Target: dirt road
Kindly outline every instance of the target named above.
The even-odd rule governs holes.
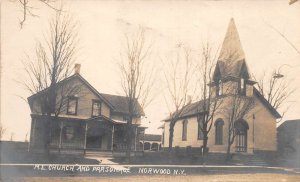
[[[188,176],[137,176],[115,177],[30,177],[20,178],[6,179],[2,179],[3,182],[72,182],[90,182],[88,181],[97,182],[104,181],[115,182],[119,181],[123,182],[127,181],[144,182],[152,182],[156,181],[167,182],[178,182],[176,181],[183,182],[201,181],[210,182],[256,182],[254,181],[263,182],[296,182],[300,181],[300,175],[276,174],[225,174],[223,175],[210,175]]]

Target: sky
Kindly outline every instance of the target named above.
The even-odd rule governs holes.
[[[292,6],[288,5],[288,0],[274,1],[265,0],[261,1],[199,1],[193,0],[185,1],[151,0],[147,1],[135,0],[119,1],[71,0],[63,2],[65,11],[72,15],[79,25],[78,35],[80,40],[78,44],[79,52],[76,62],[81,64],[81,75],[101,93],[122,94],[120,83],[120,75],[118,71],[117,62],[122,46],[124,34],[128,32],[134,32],[141,26],[146,28],[146,38],[153,44],[150,59],[159,71],[155,89],[160,91],[145,111],[147,118],[143,119],[143,125],[148,126],[147,133],[161,134],[158,127],[162,124],[161,120],[167,116],[170,111],[165,102],[166,85],[162,73],[163,65],[161,60],[174,51],[179,43],[187,46],[196,51],[200,49],[203,42],[208,41],[215,47],[221,46],[230,19],[234,18],[246,57],[246,61],[251,73],[258,77],[264,73],[268,73],[279,67],[282,74],[293,83],[292,85],[298,89],[287,101],[291,106],[283,120],[300,119],[300,78],[300,54],[277,32],[271,27],[275,27],[279,31],[300,51],[300,26],[299,22],[300,16],[300,3],[296,2]],[[20,29],[19,21],[22,17],[22,11],[17,2],[5,0],[1,3],[1,121],[6,129],[4,140],[9,140],[12,135],[14,140],[24,141],[26,137],[29,138],[31,119],[29,105],[21,98],[26,98],[31,95],[17,82],[26,75],[20,61],[27,55],[33,55],[36,42],[44,39],[49,21],[55,12],[44,4],[33,1],[31,5],[36,9],[31,10],[39,17],[28,16],[24,26]]]

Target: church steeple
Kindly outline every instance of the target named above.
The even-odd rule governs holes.
[[[245,59],[245,55],[243,50],[242,47],[237,29],[233,18],[231,18],[223,43],[222,48],[220,52],[218,60],[227,61],[239,61]]]
[[[245,60],[245,55],[242,47],[237,29],[233,18],[231,18],[227,30],[222,46],[222,48],[220,52],[217,64],[214,74],[215,81],[217,79],[224,79],[230,77],[239,78],[244,77],[242,78],[248,79],[249,77],[248,69]]]

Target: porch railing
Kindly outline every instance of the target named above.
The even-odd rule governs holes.
[[[59,142],[54,142],[56,141],[52,142],[51,142],[49,146],[51,147],[49,148],[57,148],[57,149],[61,148],[64,149],[62,148],[67,149],[84,149],[84,144],[83,144],[79,142],[65,143],[65,142],[60,145],[62,146],[59,146]]]

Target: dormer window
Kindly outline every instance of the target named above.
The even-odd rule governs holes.
[[[219,96],[223,94],[223,85],[221,80],[218,80],[216,86],[216,96]]]
[[[241,90],[245,89],[244,88],[244,84],[245,82],[243,78],[241,78]]]
[[[240,79],[239,88],[239,93],[242,95],[246,95],[246,83],[244,78],[242,78]]]
[[[92,116],[100,116],[101,114],[101,102],[98,100],[93,100],[92,105]]]

